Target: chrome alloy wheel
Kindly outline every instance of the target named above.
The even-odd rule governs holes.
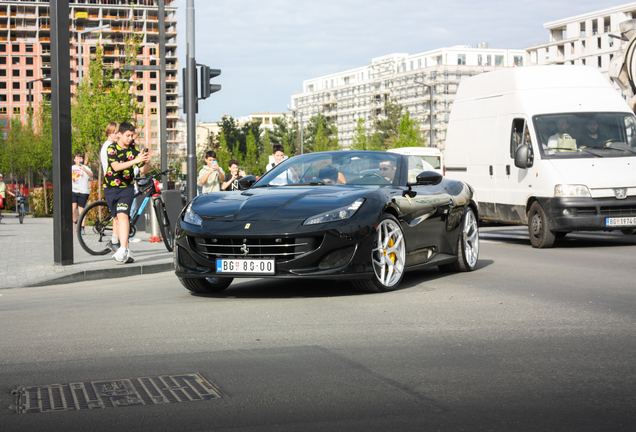
[[[464,226],[462,232],[463,237],[464,253],[465,258],[468,265],[471,268],[475,266],[477,262],[479,254],[479,235],[478,224],[474,212],[468,211],[464,220]]]
[[[405,264],[405,245],[403,233],[398,223],[391,219],[386,219],[381,221],[377,228],[377,235],[372,254],[372,259],[374,271],[377,278],[380,283],[385,286],[390,287],[398,283],[401,279]]]

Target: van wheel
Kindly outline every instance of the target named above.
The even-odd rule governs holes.
[[[539,202],[534,202],[532,205],[528,214],[528,220],[529,236],[533,247],[538,248],[549,248],[553,246],[556,238],[554,233],[549,229],[547,219],[543,209]]]

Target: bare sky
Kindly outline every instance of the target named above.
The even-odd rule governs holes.
[[[243,0],[223,1],[195,0],[195,56],[198,63],[222,70],[222,75],[212,81],[222,85],[222,90],[199,104],[198,121],[218,121],[224,113],[236,117],[258,112],[285,112],[294,92],[301,91],[303,80],[370,64],[372,58],[394,53],[414,54],[438,48],[456,45],[475,45],[486,41],[491,48],[523,49],[533,45],[548,42],[548,31],[543,28],[545,23],[628,3],[616,0],[595,1],[591,0],[496,0],[492,1],[454,0],[417,1],[409,0],[340,0],[336,1],[276,0],[265,1]],[[186,0],[177,0],[179,68],[185,66],[186,44]]]

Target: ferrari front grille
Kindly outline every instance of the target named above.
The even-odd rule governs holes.
[[[293,237],[289,238],[277,237],[260,238],[212,237],[190,237],[190,243],[193,247],[200,255],[209,260],[220,258],[236,258],[240,257],[263,258],[268,257],[275,258],[276,261],[288,261],[313,251],[319,247],[323,237]]]

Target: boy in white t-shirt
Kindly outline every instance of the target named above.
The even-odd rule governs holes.
[[[72,211],[74,227],[74,232],[76,232],[77,226],[77,221],[79,214],[81,214],[88,201],[90,191],[89,184],[89,180],[93,178],[93,173],[87,166],[83,164],[84,158],[82,152],[77,152],[74,159],[75,163],[72,167]],[[81,226],[82,233],[85,233],[85,226]]]

